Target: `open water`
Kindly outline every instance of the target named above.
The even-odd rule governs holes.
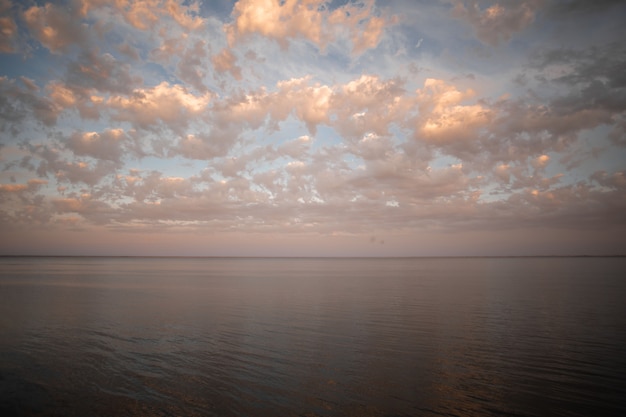
[[[0,413],[4,416],[437,416],[557,416],[626,415],[626,258],[438,258],[384,259],[140,258],[54,258],[0,257]]]

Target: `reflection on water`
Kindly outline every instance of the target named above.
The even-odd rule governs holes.
[[[3,415],[107,416],[112,415],[316,416],[461,416],[620,415],[626,413],[626,307],[626,258],[465,258],[443,259],[213,259],[191,258],[1,258],[0,263],[0,406]]]

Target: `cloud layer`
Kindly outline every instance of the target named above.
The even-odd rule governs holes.
[[[511,2],[453,1],[439,3],[350,1],[339,4],[318,0],[237,0],[228,11],[213,4],[167,0],[71,0],[61,3],[16,4],[0,1],[0,56],[6,64],[0,77],[0,228],[6,231],[0,252],[46,252],[45,236],[72,236],[71,241],[107,240],[109,247],[92,244],[91,253],[108,253],[141,235],[164,242],[176,235],[189,237],[180,254],[402,254],[502,254],[502,246],[510,253],[623,253],[626,218],[626,51],[616,29],[626,14],[626,7],[617,1],[591,9],[549,0]],[[533,249],[528,232],[552,231],[551,246]],[[226,242],[203,251],[196,242],[214,239]],[[588,246],[572,242],[571,236],[590,236]],[[483,234],[485,248],[472,243]],[[262,242],[275,242],[272,251]],[[600,20],[605,30],[593,29]]]

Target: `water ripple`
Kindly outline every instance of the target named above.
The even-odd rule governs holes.
[[[625,414],[626,316],[622,301],[626,298],[626,283],[615,277],[626,276],[626,260],[588,259],[585,269],[574,263],[527,259],[389,260],[161,260],[145,259],[116,263],[112,258],[106,268],[92,270],[79,259],[64,276],[62,264],[51,265],[48,273],[44,263],[31,270],[22,264],[12,276],[9,266],[0,272],[0,331],[0,410],[12,415],[299,416],[572,416]],[[583,271],[606,271],[588,277]]]

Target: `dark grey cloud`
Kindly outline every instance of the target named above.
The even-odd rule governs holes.
[[[130,94],[134,88],[142,84],[142,80],[140,76],[132,73],[131,67],[127,62],[120,61],[108,53],[101,53],[96,49],[91,49],[80,53],[76,59],[68,64],[68,68],[65,77],[65,86],[83,94],[88,94],[94,90],[101,94],[106,93],[115,93]]]
[[[60,110],[51,100],[28,87],[24,88],[12,80],[5,77],[0,77],[0,132],[7,132],[16,137],[19,133],[23,123],[33,120],[37,121],[46,126],[52,126],[56,123]]]
[[[573,14],[579,14],[584,16],[590,13],[595,13],[606,12],[615,7],[624,5],[623,0],[554,0],[549,3],[547,9],[547,13],[553,18],[566,18]]]

